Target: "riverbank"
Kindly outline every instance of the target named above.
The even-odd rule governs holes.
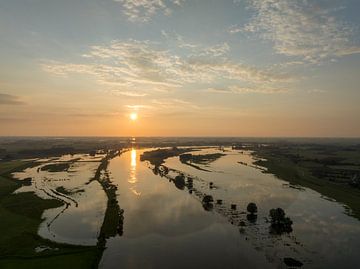
[[[99,182],[103,189],[107,197],[107,205],[102,225],[99,233],[97,246],[99,249],[98,258],[100,262],[104,248],[105,249],[106,244],[106,240],[119,234],[121,236],[123,232],[123,215],[124,211],[120,207],[117,200],[116,196],[116,192],[117,188],[111,181],[107,168],[109,164],[110,160],[118,156],[124,152],[116,149],[108,152],[106,156],[102,160],[97,170],[93,179]]]
[[[293,155],[279,153],[279,149],[269,148],[259,148],[253,147],[254,152],[253,155],[259,159],[255,164],[267,168],[264,172],[273,174],[279,178],[288,182],[294,185],[298,185],[312,189],[318,192],[328,198],[333,199],[343,204],[345,209],[345,213],[360,220],[360,189],[353,187],[347,182],[335,182],[327,179],[314,176],[313,169],[316,164],[313,163],[308,159],[304,161],[294,160]]]

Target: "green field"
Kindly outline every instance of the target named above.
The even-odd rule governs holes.
[[[325,196],[333,199],[345,205],[345,212],[349,215],[353,216],[360,220],[360,189],[350,186],[348,182],[344,181],[332,181],[326,178],[321,178],[314,176],[312,170],[325,167],[334,168],[341,167],[334,165],[323,165],[323,160],[337,159],[339,163],[344,163],[346,167],[349,171],[349,167],[359,169],[359,159],[360,155],[358,151],[346,151],[341,148],[321,147],[317,146],[316,150],[310,146],[295,146],[287,145],[286,147],[254,148],[255,152],[254,155],[265,160],[259,160],[256,164],[267,168],[267,172],[275,175],[281,179],[285,180],[292,184],[299,185],[310,188]]]
[[[61,206],[63,204],[56,200],[45,200],[38,197],[32,193],[25,193],[13,194],[14,191],[21,186],[20,182],[11,179],[8,173],[33,165],[30,162],[15,161],[11,162],[0,162],[0,229],[2,233],[0,237],[0,268],[4,269],[6,268],[13,269],[18,268],[25,269],[34,268],[38,269],[45,268],[97,268],[98,263],[102,252],[96,247],[89,247],[60,244],[41,238],[37,233],[39,226],[43,220],[41,217],[44,210]],[[47,250],[37,253],[34,249],[38,247],[47,247]]]

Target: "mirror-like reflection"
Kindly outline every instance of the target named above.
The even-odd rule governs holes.
[[[31,177],[33,182],[31,185],[19,188],[16,192],[33,192],[45,199],[56,199],[63,202],[64,206],[47,210],[43,214],[44,221],[39,228],[38,234],[45,238],[59,242],[72,244],[91,245],[96,244],[99,231],[102,224],[106,206],[107,197],[100,185],[95,181],[91,181],[103,155],[90,156],[85,154],[79,154],[75,155],[65,155],[59,158],[49,159],[42,159],[45,163],[35,167],[29,168],[22,172],[14,174],[14,177],[20,179]],[[43,169],[45,165],[51,165],[63,163],[64,162],[70,162],[70,168],[66,171],[49,172]]]
[[[137,191],[136,187],[136,183],[138,182],[136,173],[137,161],[137,150],[133,148],[131,151],[131,157],[130,168],[130,172],[128,182],[133,185],[129,187],[129,188],[134,195],[139,196],[141,195],[141,192]]]
[[[115,237],[108,240],[101,264],[101,268],[201,268],[206,264],[212,264],[219,269],[223,265],[234,268],[240,263],[249,268],[270,268],[265,259],[253,249],[246,247],[244,242],[238,238],[238,229],[230,225],[222,218],[204,211],[201,204],[187,193],[178,189],[171,183],[158,176],[154,175],[145,163],[138,160],[144,150],[133,150],[123,154],[119,157],[112,160],[109,166],[113,181],[118,185],[117,198],[121,207],[127,213],[124,222],[124,233],[122,237]],[[247,257],[258,257],[253,260],[248,260]],[[134,194],[134,187],[140,196]],[[134,176],[137,182],[132,183]],[[223,258],[220,254],[226,254]]]
[[[137,156],[137,152],[136,149],[132,149],[131,152],[131,166],[133,169],[134,170],[136,169],[137,159],[136,160]]]
[[[206,166],[206,171],[181,163],[178,157],[168,158],[164,164],[169,168],[168,175],[159,173],[145,162],[140,162],[139,158],[144,151],[134,149],[112,160],[109,167],[113,182],[117,185],[117,198],[121,207],[126,211],[123,237],[115,237],[108,240],[101,264],[101,268],[230,268],[273,268],[284,267],[284,261],[295,259],[305,264],[307,268],[318,268],[324,266],[328,268],[335,268],[341,264],[351,267],[357,263],[351,253],[360,249],[358,237],[360,230],[357,220],[343,214],[343,209],[341,205],[322,199],[320,195],[308,189],[301,190],[284,187],[284,182],[249,165],[240,165],[239,162],[252,164],[250,154],[240,154],[235,151],[228,151],[226,155]],[[274,234],[269,231],[270,223],[265,219],[269,217],[269,209],[282,207],[294,223],[294,231],[283,234]],[[204,208],[203,198],[206,193],[212,196],[212,209]],[[246,213],[249,202],[254,202],[257,206],[255,215]],[[339,241],[345,241],[350,254],[346,254],[341,251]],[[211,153],[217,150],[204,149],[197,153]],[[326,239],[332,249],[321,245]],[[322,259],[332,253],[330,261]],[[329,223],[324,230],[323,222]],[[195,177],[189,179],[190,174]]]
[[[19,179],[31,177],[34,184],[22,186],[18,191],[33,191],[42,198],[55,197],[64,201],[65,206],[44,212],[44,221],[39,230],[41,236],[60,242],[97,245],[106,248],[100,266],[104,268],[236,268],[240,265],[245,268],[282,268],[286,263],[304,264],[306,268],[355,268],[357,264],[357,254],[360,250],[360,226],[358,220],[344,214],[343,205],[325,199],[318,193],[305,188],[289,188],[288,184],[252,165],[253,160],[250,152],[204,148],[191,152],[198,155],[223,153],[221,157],[211,162],[189,165],[181,161],[178,156],[169,158],[161,165],[155,167],[139,159],[144,152],[152,149],[132,149],[119,155],[117,151],[111,152],[105,162],[98,157],[92,158],[82,155],[75,159],[64,156],[58,159],[45,160],[44,164],[13,175]],[[67,171],[49,172],[42,166],[64,162],[71,162]],[[94,173],[100,177],[94,181]]]

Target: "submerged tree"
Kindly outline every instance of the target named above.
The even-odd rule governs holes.
[[[210,195],[205,195],[202,201],[202,203],[212,203],[214,201],[212,196]]]
[[[251,214],[256,214],[257,212],[257,205],[254,203],[249,203],[247,207],[247,211]]]
[[[291,227],[293,223],[291,219],[288,217],[286,217],[285,211],[281,208],[277,208],[275,209],[271,209],[269,213],[271,220],[270,233],[275,234],[289,233],[292,232],[292,227]]]
[[[255,223],[257,220],[257,214],[256,216],[257,210],[257,205],[254,203],[249,203],[247,206],[247,212],[248,210],[249,214],[247,214],[247,220],[251,223]]]
[[[190,177],[188,177],[187,180],[187,184],[186,185],[189,190],[192,190],[193,188],[193,179]]]
[[[214,205],[213,206],[213,201],[214,201],[212,196],[210,195],[205,195],[202,200],[202,204],[204,209],[207,211],[209,211],[213,209]]]
[[[178,189],[183,190],[184,190],[186,184],[185,181],[185,176],[183,174],[179,174],[181,175],[176,176],[174,180],[175,185]]]

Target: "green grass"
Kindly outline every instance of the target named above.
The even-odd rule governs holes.
[[[49,164],[42,167],[41,169],[42,171],[55,172],[62,172],[67,171],[70,167],[71,164],[68,162],[63,162],[61,163]]]
[[[41,219],[43,211],[50,208],[54,208],[59,207],[63,205],[63,203],[57,200],[46,200],[39,198],[29,191],[25,193],[21,193],[9,195],[5,196],[1,201],[1,206],[5,209],[15,214],[28,217],[29,218],[37,220]]]
[[[30,162],[23,161],[19,160],[13,160],[15,161],[0,162],[0,174],[2,175],[7,174],[17,169],[23,168],[23,167],[25,168]]]
[[[223,156],[225,156],[225,154],[218,153],[210,154],[195,155],[188,153],[184,154],[181,154],[179,157],[180,161],[185,164],[193,167],[196,169],[209,172],[209,170],[207,170],[196,165],[194,164],[199,164],[206,165],[210,164],[210,163],[215,161]]]
[[[266,161],[258,161],[257,164],[265,167],[268,169],[268,173],[274,174],[281,179],[288,181],[289,183],[299,185],[310,188],[324,195],[348,206],[352,212],[350,212],[346,207],[346,213],[355,217],[360,220],[360,190],[352,187],[347,184],[339,184],[333,183],[327,180],[314,177],[307,168],[293,162],[285,157],[268,154],[261,152],[259,156],[266,159]]]
[[[100,250],[96,247],[77,246],[57,243],[51,241],[40,237],[37,233],[39,226],[43,220],[41,217],[44,210],[61,206],[63,204],[56,200],[45,200],[38,197],[33,193],[25,193],[13,194],[14,191],[21,186],[21,183],[10,178],[8,173],[33,164],[19,161],[18,162],[4,163],[0,164],[0,203],[0,229],[1,233],[0,240],[0,268],[18,269],[39,268],[97,268],[100,257]],[[40,246],[46,246],[52,249],[38,253],[35,252],[35,248]]]
[[[115,185],[113,185],[108,175],[105,175],[105,177],[101,177],[101,172],[106,171],[110,160],[120,154],[117,150],[109,153],[104,157],[95,174],[94,180],[96,180],[99,182],[107,196],[107,207],[105,213],[104,219],[100,231],[100,235],[98,239],[98,246],[100,249],[104,249],[106,244],[106,239],[116,236],[119,233],[121,236],[123,227],[123,212],[120,208],[118,204]]]
[[[62,186],[60,186],[55,189],[55,190],[60,193],[66,195],[70,195],[73,193],[64,187]]]
[[[148,151],[144,152],[140,157],[141,162],[142,161],[149,161],[152,165],[157,166],[158,166],[162,165],[167,158],[178,156],[184,153],[193,151],[193,149],[189,148],[183,149],[185,148],[180,148],[174,147],[172,148],[165,148]]]
[[[225,156],[225,154],[217,153],[209,154],[195,155],[188,153],[189,154],[184,154],[180,155],[180,161],[183,162],[189,162],[197,164],[201,164],[206,165],[210,163],[215,161],[223,156]]]
[[[41,269],[45,269],[49,268],[54,269],[63,269],[70,268],[68,269],[76,268],[74,269],[83,268],[94,268],[93,264],[94,256],[93,250],[84,252],[76,253],[64,254],[55,256],[35,257],[30,259],[26,258],[8,259],[0,260],[0,268],[5,269]]]

